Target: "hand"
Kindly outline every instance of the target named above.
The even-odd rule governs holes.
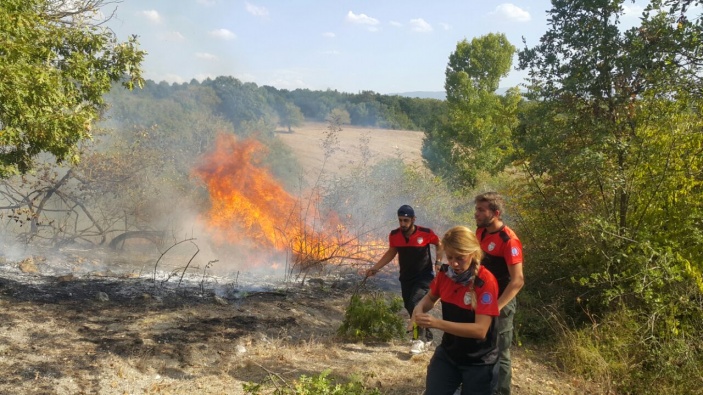
[[[427,313],[415,313],[417,314],[413,314],[413,319],[416,324],[421,327],[425,328],[429,328],[433,327],[433,324],[435,317]]]
[[[370,277],[373,276],[378,273],[378,269],[375,269],[371,268],[366,271],[366,277]]]
[[[412,318],[409,320],[408,320],[406,328],[407,331],[412,331],[414,328],[415,323]]]
[[[422,308],[421,306],[417,305],[414,308],[410,318],[410,322],[412,323],[416,323],[415,318],[418,315],[423,313]]]

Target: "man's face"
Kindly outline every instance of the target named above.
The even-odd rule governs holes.
[[[474,215],[476,222],[477,227],[489,227],[497,217],[496,216],[497,213],[489,208],[489,202],[480,202],[475,205],[475,211]]]
[[[403,232],[406,232],[412,229],[412,227],[415,221],[414,217],[405,217],[399,216],[398,218],[400,227]]]

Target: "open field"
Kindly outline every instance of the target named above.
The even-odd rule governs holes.
[[[324,168],[325,173],[332,174],[346,175],[353,168],[361,163],[362,159],[360,148],[364,144],[370,152],[370,164],[389,158],[402,158],[404,162],[422,166],[421,150],[424,133],[416,131],[393,130],[343,125],[342,130],[338,135],[337,151],[329,157],[328,163],[324,163],[325,157],[325,152],[322,146],[328,124],[307,122],[303,126],[294,128],[293,133],[281,132],[276,135],[291,148],[300,162],[305,174],[305,178],[310,185]]]

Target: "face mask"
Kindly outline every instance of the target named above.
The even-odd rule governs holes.
[[[469,268],[469,269],[465,271],[458,275],[451,267],[448,267],[446,274],[454,282],[462,285],[466,285],[471,282],[474,276],[474,267],[473,263]]]

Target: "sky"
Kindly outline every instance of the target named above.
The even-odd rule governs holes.
[[[503,33],[516,48],[523,49],[523,36],[528,47],[536,46],[547,29],[547,10],[552,6],[548,0],[514,0],[510,2],[486,0],[277,0],[123,0],[108,4],[102,12],[113,15],[106,25],[124,42],[131,35],[137,35],[142,49],[148,53],[143,65],[144,77],[157,82],[179,83],[231,75],[241,81],[283,89],[335,90],[349,94],[368,90],[383,94],[444,91],[444,74],[448,59],[458,43],[492,33]],[[523,82],[527,72],[514,70],[500,82],[501,88],[516,86]],[[641,6],[626,2],[626,17],[636,21],[642,10]],[[517,64],[517,55],[513,62],[513,69]]]

